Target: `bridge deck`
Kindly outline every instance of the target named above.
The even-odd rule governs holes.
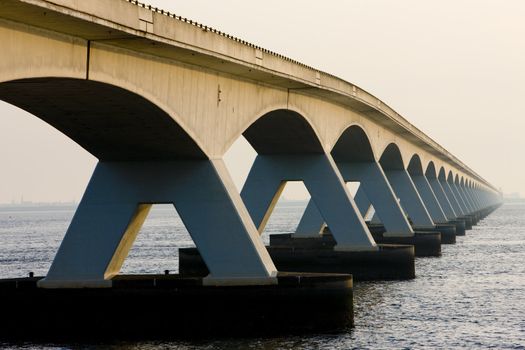
[[[328,100],[356,111],[381,124],[439,158],[449,162],[494,190],[493,186],[456,157],[433,140],[378,98],[358,87],[342,79],[247,42],[202,24],[138,2],[129,0],[112,3],[109,7],[107,1],[97,0],[74,2],[63,0],[4,0],[0,9],[0,17],[23,23],[38,23],[39,27],[79,37],[94,42],[99,42],[156,56],[166,58],[216,71],[234,75],[240,78],[289,89]]]

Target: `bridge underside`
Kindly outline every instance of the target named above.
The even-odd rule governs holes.
[[[138,95],[120,88],[106,84],[88,80],[56,78],[38,78],[0,83],[0,99],[27,111],[45,121],[72,139],[100,160],[147,160],[206,159],[206,156],[193,140],[172,118],[153,103]]]

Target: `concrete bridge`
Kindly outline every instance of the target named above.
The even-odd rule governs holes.
[[[417,229],[433,229],[440,224],[475,221],[500,204],[500,195],[495,187],[373,95],[341,79],[187,19],[131,1],[89,0],[3,0],[0,9],[0,98],[31,113],[54,126],[100,160],[48,274],[38,285],[45,288],[110,287],[153,203],[174,203],[210,272],[205,282],[211,285],[277,284],[277,269],[259,237],[287,180],[303,180],[312,198],[294,237],[318,237],[326,223],[334,237],[336,251],[374,251],[378,248],[363,217],[374,208],[374,221],[383,223],[386,237],[412,237]],[[258,153],[243,190],[239,194],[222,159],[232,144],[243,135]],[[360,182],[360,187],[354,199],[344,182]]]

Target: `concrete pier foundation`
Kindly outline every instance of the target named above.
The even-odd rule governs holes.
[[[473,226],[472,222],[472,217],[468,215],[465,215],[459,218],[465,222],[465,229],[467,230],[471,230]]]
[[[456,225],[450,224],[435,224],[435,227],[415,228],[414,233],[432,232],[441,234],[441,244],[452,244],[456,243]],[[378,235],[386,233],[386,228],[380,223],[368,223],[368,227],[375,240]],[[416,256],[418,256],[417,253],[417,248],[416,251]],[[377,243],[383,243],[379,242],[376,240]]]
[[[479,221],[476,214],[471,214],[464,216],[469,219],[471,226],[471,227],[475,227],[473,226],[477,225],[478,221]]]
[[[375,241],[379,244],[402,244],[414,246],[414,252],[416,257],[436,257],[441,256],[441,234],[438,232],[420,232],[416,231],[412,237],[392,237],[381,234],[374,236]]]
[[[331,249],[319,249],[319,247],[307,247],[308,243],[304,246],[270,246],[266,248],[279,271],[291,271],[325,273],[351,273],[355,281],[386,280],[402,280],[415,278],[414,251],[413,246],[405,245],[378,245],[379,250],[374,252],[366,251],[338,251]],[[207,276],[208,270],[196,248],[179,249],[179,270],[182,276]],[[305,237],[306,241],[311,240]]]
[[[449,223],[455,225],[456,229],[456,236],[465,236],[466,232],[466,224],[464,220],[462,219],[456,219],[454,220],[450,220]]]
[[[456,243],[456,225],[450,224],[435,224],[434,232],[435,231],[440,232],[441,234],[441,244],[452,244]]]
[[[384,235],[385,231],[382,225],[373,226],[370,231],[373,236],[376,243],[381,244],[406,245],[410,245],[414,246],[414,251],[415,257],[441,256],[441,233],[429,231],[425,232],[416,231],[413,236],[405,237],[401,237]],[[289,234],[278,234],[270,235],[270,247],[282,246],[295,247],[307,247],[313,249],[332,249],[335,245],[335,240],[327,228],[321,236],[314,238],[296,238]]]
[[[289,273],[279,273],[277,277],[278,284],[261,286],[205,286],[201,277],[190,278],[173,275],[121,275],[114,277],[111,288],[45,289],[36,287],[40,278],[0,279],[0,303],[2,310],[0,321],[0,338],[8,340],[47,340],[55,342],[75,340],[138,339],[202,338],[219,336],[262,335],[310,332],[341,331],[353,326],[353,289],[352,276],[341,274]]]

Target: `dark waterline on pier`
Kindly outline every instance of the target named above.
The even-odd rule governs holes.
[[[260,339],[221,339],[190,342],[186,341],[98,344],[0,344],[4,348],[22,349],[41,348],[51,349],[55,348],[170,349],[227,349],[238,348],[289,349],[320,348],[324,349],[349,348],[476,348],[525,349],[525,203],[507,203],[469,231],[465,237],[458,237],[457,244],[443,246],[443,255],[439,258],[421,258],[416,261],[417,277],[414,281],[359,283],[355,285],[356,328],[343,334],[299,336]],[[45,274],[73,214],[73,208],[44,207],[22,208],[0,208],[0,277],[22,277],[32,271],[37,275]],[[192,246],[191,240],[171,207],[161,206],[153,210],[123,268],[123,273],[160,273],[165,270],[177,271],[177,248]],[[305,203],[287,203],[279,206],[269,222],[267,233],[290,232],[297,223]]]

